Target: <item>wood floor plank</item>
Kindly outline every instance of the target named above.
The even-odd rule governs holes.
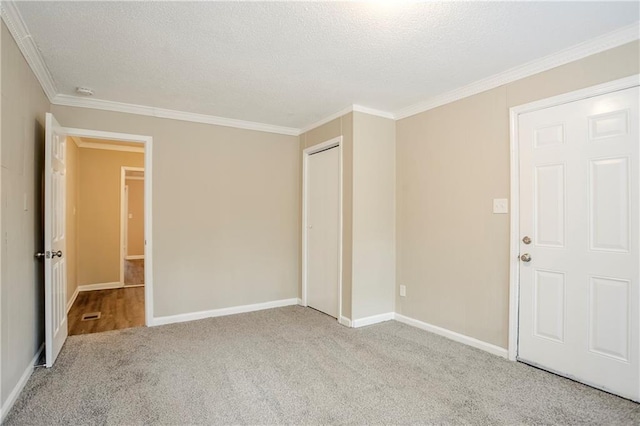
[[[68,315],[69,329],[69,335],[86,334],[141,326],[145,325],[144,314],[144,287],[126,288],[81,292],[78,296]],[[82,321],[82,314],[101,311],[101,318],[96,320]]]
[[[125,268],[124,285],[139,285],[144,284],[144,259],[136,259],[132,260],[125,260]]]

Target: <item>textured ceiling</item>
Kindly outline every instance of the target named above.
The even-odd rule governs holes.
[[[95,90],[95,98],[299,128],[353,104],[394,112],[427,99],[636,22],[640,14],[638,2],[563,2],[473,3],[445,2],[415,3],[277,2],[99,2],[20,2],[17,6],[61,93],[74,95],[76,86],[86,86]]]

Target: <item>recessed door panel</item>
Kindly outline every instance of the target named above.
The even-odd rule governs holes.
[[[629,248],[630,231],[629,226],[630,191],[629,158],[621,158],[599,159],[590,162],[590,207],[589,211],[590,225],[590,244],[592,250],[618,251],[627,252]]]
[[[564,126],[560,124],[540,128],[535,130],[534,139],[536,148],[546,147],[555,145],[559,145],[564,143]]]
[[[537,245],[556,247],[564,247],[565,221],[565,193],[564,164],[555,164],[553,165],[544,165],[536,167],[535,172],[535,218],[536,228],[535,233]]]
[[[561,343],[564,341],[565,289],[565,274],[560,272],[544,271],[539,270],[535,272],[535,285],[534,334],[539,337],[549,339]]]
[[[616,111],[589,117],[589,133],[592,140],[626,135],[628,132],[628,110]]]
[[[590,316],[589,320],[590,330],[590,342],[589,347],[591,351],[623,361],[629,361],[629,329],[630,314],[629,310],[630,304],[630,284],[628,280],[600,277],[592,277],[590,284]]]

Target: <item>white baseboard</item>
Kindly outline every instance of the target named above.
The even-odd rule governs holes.
[[[143,255],[131,255],[124,258],[127,260],[142,260],[146,257]]]
[[[348,318],[343,316],[340,316],[338,320],[339,323],[347,327],[352,327],[352,323],[351,319]]]
[[[208,318],[231,315],[281,307],[294,305],[298,305],[301,299],[293,298],[261,303],[224,308],[169,316],[157,317],[153,318],[151,326],[156,326],[191,321]]]
[[[396,313],[395,316],[395,320],[405,324],[409,325],[437,334],[455,341],[461,343],[483,350],[490,353],[504,358],[508,358],[508,350],[504,348],[461,334],[447,329],[443,328]]]
[[[78,286],[76,286],[76,288],[71,298],[67,304],[66,310],[67,314],[68,314],[70,310],[78,296],[79,292],[80,291]]]
[[[0,424],[4,421],[6,417],[18,398],[18,397],[24,388],[34,370],[35,363],[37,362],[44,348],[44,342],[40,347],[28,366],[23,373],[18,382],[13,389],[9,395],[7,399],[0,409]]]
[[[357,328],[371,325],[386,321],[393,320],[395,315],[394,312],[389,312],[387,313],[381,314],[353,320],[351,322],[353,328]]]
[[[94,284],[82,285],[78,286],[78,290],[79,292],[99,290],[112,289],[120,288],[124,287],[124,284],[120,282],[110,282],[108,283],[98,283]]]

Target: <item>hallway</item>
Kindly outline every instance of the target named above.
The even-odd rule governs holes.
[[[90,291],[80,293],[68,314],[69,335],[87,334],[143,326],[145,325],[144,310],[144,286],[137,287]],[[95,319],[81,320],[84,314],[100,313],[99,318]]]

